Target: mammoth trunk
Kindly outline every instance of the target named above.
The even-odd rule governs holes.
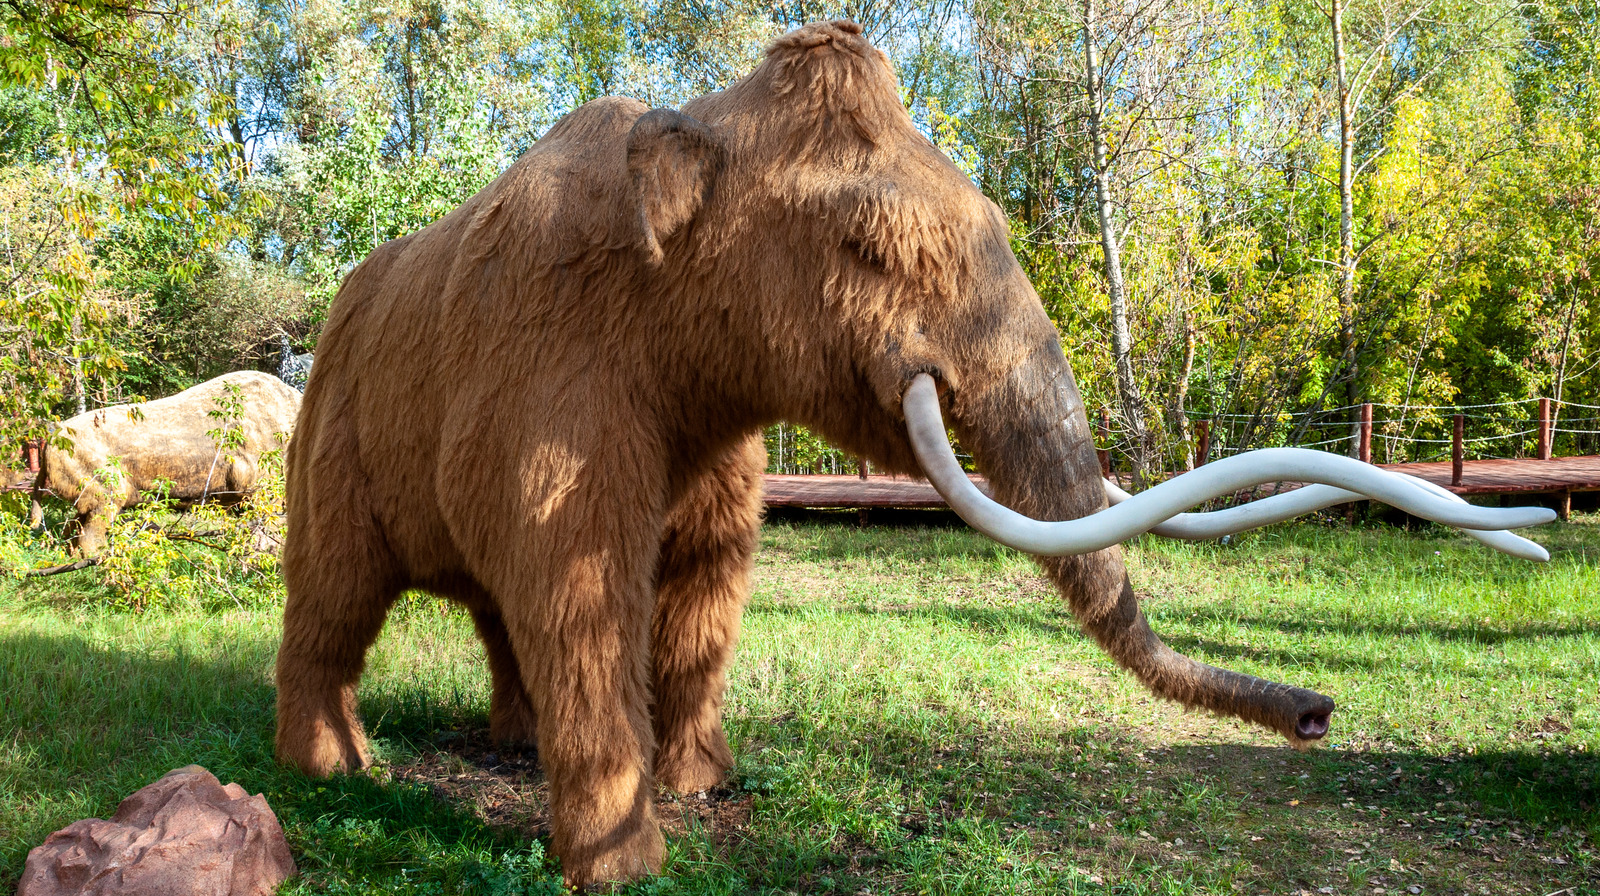
[[[1334,702],[1320,694],[1205,665],[1171,650],[1149,627],[1128,581],[1119,546],[1092,553],[1039,560],[1084,628],[1117,661],[1160,697],[1255,722],[1277,731],[1297,746],[1324,736]],[[1101,510],[1107,504],[1081,400],[1063,358],[1060,364],[1030,365],[1013,372],[1006,381],[963,405],[961,436],[988,474],[997,501],[1041,521],[1076,519]]]

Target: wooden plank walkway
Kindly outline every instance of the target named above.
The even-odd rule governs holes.
[[[1526,494],[1570,495],[1575,492],[1600,491],[1600,455],[1547,459],[1498,459],[1464,462],[1462,484],[1452,486],[1450,462],[1379,465],[1384,469],[1407,473],[1445,487],[1462,496]],[[764,501],[768,508],[833,509],[888,508],[911,509],[948,509],[932,486],[923,479],[874,475],[864,480],[855,475],[769,475],[764,476]],[[11,481],[0,481],[0,490],[30,491],[35,474],[9,470]],[[1281,487],[1265,486],[1256,492],[1261,496],[1294,489],[1297,484],[1286,483]],[[970,477],[987,494],[987,481],[981,476]],[[1130,486],[1125,475],[1121,484]]]
[[[768,508],[836,509],[849,508],[949,509],[930,483],[922,479],[873,475],[864,480],[855,475],[786,475],[766,474],[764,478],[764,500]],[[987,493],[987,485],[983,478],[974,476],[973,480]]]
[[[1600,490],[1600,455],[1543,460],[1529,459],[1495,459],[1464,462],[1462,484],[1451,485],[1452,470],[1449,462],[1382,465],[1383,469],[1407,473],[1445,487],[1460,495],[1555,494]],[[766,475],[764,498],[768,508],[848,509],[867,508],[946,509],[945,503],[926,480],[902,477],[870,476],[865,480],[853,475]],[[973,475],[972,480],[987,493],[985,479]],[[1275,493],[1278,489],[1267,487],[1261,493]]]
[[[1562,493],[1600,491],[1600,455],[1543,459],[1490,459],[1463,462],[1462,483],[1453,486],[1451,462],[1440,462],[1380,465],[1385,469],[1406,473],[1445,487],[1462,496],[1529,493]]]

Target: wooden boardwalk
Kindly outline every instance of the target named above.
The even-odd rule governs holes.
[[[1550,494],[1569,499],[1572,492],[1600,491],[1600,455],[1543,460],[1529,459],[1495,459],[1464,462],[1461,484],[1452,484],[1452,466],[1450,462],[1383,465],[1383,469],[1402,472],[1436,483],[1464,496],[1528,494]],[[883,508],[920,509],[946,509],[945,503],[926,480],[874,475],[864,480],[854,475],[768,475],[764,477],[766,506],[772,508],[841,509]],[[972,480],[987,492],[987,485],[982,477],[974,476]],[[1269,486],[1261,490],[1262,494],[1277,492]]]
[[[949,509],[931,484],[922,479],[873,475],[864,480],[855,475],[784,475],[766,474],[764,478],[764,500],[768,508],[843,509],[876,508],[920,509]],[[974,476],[973,480],[987,493],[987,484],[982,478]]]
[[[1385,469],[1406,473],[1445,487],[1460,495],[1491,495],[1529,493],[1562,493],[1600,491],[1600,455],[1544,459],[1490,459],[1464,462],[1461,484],[1452,484],[1452,465],[1449,461],[1440,462],[1381,465]]]
[[[1565,516],[1572,493],[1600,491],[1600,455],[1549,459],[1495,459],[1464,462],[1462,482],[1453,486],[1451,462],[1379,465],[1384,469],[1407,473],[1442,486],[1462,496],[1508,495],[1556,495],[1558,510]],[[922,479],[874,475],[864,480],[855,475],[769,475],[764,476],[764,500],[767,508],[822,509],[948,509],[945,503],[929,483]],[[36,474],[8,470],[9,476],[0,478],[0,490],[30,490]],[[1266,486],[1256,491],[1258,497],[1293,489],[1298,484],[1286,483],[1281,486]],[[988,485],[982,476],[970,477],[987,494]],[[1130,486],[1124,474],[1121,485]]]

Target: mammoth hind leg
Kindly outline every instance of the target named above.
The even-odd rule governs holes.
[[[741,614],[749,596],[751,564],[757,540],[761,509],[761,475],[767,456],[758,435],[738,445],[679,501],[669,518],[658,567],[657,596],[652,629],[653,691],[653,722],[658,746],[655,764],[657,779],[669,788],[690,794],[718,785],[734,761],[720,720],[726,672],[739,631]]]
[[[316,519],[292,520],[283,562],[283,574],[287,590],[282,641],[276,663],[277,699],[276,751],[279,759],[315,776],[366,768],[371,756],[357,710],[356,690],[366,655],[402,585],[379,534],[371,528],[319,526]]]
[[[472,594],[461,594],[458,598],[469,610],[477,633],[484,646],[491,678],[490,725],[491,738],[496,744],[536,746],[536,711],[524,685],[522,670],[500,612],[480,589],[472,587]]]
[[[42,493],[46,487],[48,474],[45,470],[41,470],[35,480],[31,491],[28,524],[29,528],[37,533],[43,530],[45,525],[42,497]]]

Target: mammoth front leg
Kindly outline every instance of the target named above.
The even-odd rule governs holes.
[[[308,515],[292,518],[282,566],[287,591],[283,636],[276,663],[277,699],[276,751],[279,759],[315,776],[325,776],[336,770],[355,771],[371,763],[367,742],[357,711],[356,691],[366,653],[378,635],[388,610],[401,590],[380,535],[372,527],[340,526],[335,520]]]
[[[549,779],[552,844],[568,883],[579,887],[634,879],[659,870],[666,848],[654,813],[653,741],[648,714],[648,658],[652,579],[661,527],[608,501],[594,501],[575,495],[527,543],[487,560],[497,568],[488,578],[527,694],[532,698],[540,758]]]
[[[106,546],[111,525],[122,507],[121,502],[97,483],[89,483],[75,503],[77,530],[72,537],[69,547],[71,552],[81,557],[90,558],[99,554]]]
[[[761,514],[761,473],[766,463],[765,449],[758,433],[736,447],[685,494],[670,516],[660,559],[652,634],[654,726],[658,745],[655,768],[660,783],[685,794],[707,789],[719,783],[734,761],[720,720],[726,671],[740,627],[740,618],[750,590],[750,574]]]

